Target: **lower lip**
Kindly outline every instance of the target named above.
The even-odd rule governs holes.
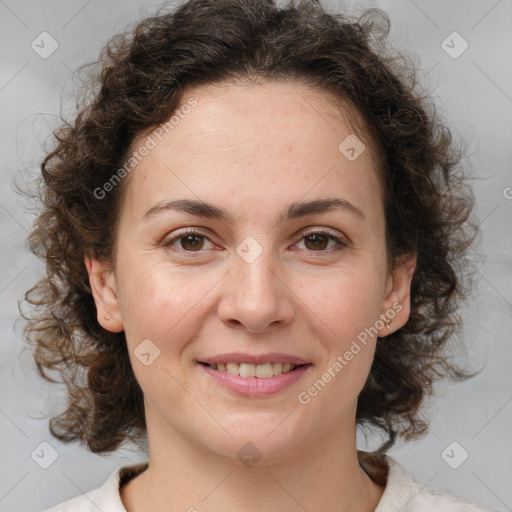
[[[251,397],[263,397],[271,395],[291,386],[299,380],[309,368],[311,364],[302,365],[291,371],[280,375],[268,378],[244,377],[233,375],[221,370],[215,370],[208,366],[198,363],[202,368],[205,373],[221,385],[239,394]]]

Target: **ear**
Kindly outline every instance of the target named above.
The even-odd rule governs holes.
[[[410,313],[410,291],[412,278],[416,267],[416,255],[405,255],[400,257],[399,261],[388,278],[386,289],[386,295],[383,304],[380,318],[384,323],[383,328],[379,330],[378,337],[384,337],[398,330],[408,321]]]
[[[105,329],[112,332],[120,332],[124,330],[118,302],[117,291],[114,275],[108,262],[97,260],[85,256],[84,261],[89,277],[89,281],[92,293],[96,306],[98,323]]]

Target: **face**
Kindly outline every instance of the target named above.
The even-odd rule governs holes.
[[[157,131],[139,138],[133,149],[151,146],[129,176],[121,209],[117,236],[115,272],[105,262],[86,260],[97,305],[99,322],[109,331],[125,330],[133,370],[144,393],[149,438],[176,439],[225,457],[233,457],[250,441],[269,459],[304,453],[325,444],[354,438],[356,402],[371,367],[376,339],[404,325],[408,315],[408,297],[412,267],[403,265],[388,273],[386,254],[383,192],[368,137],[355,129],[349,112],[342,112],[329,96],[302,84],[265,83],[256,85],[221,85],[192,89],[184,95],[183,105],[193,96],[194,108],[183,108],[170,129]],[[354,134],[367,148],[354,160],[354,152],[339,144]]]

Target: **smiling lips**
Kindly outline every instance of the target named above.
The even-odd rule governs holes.
[[[270,353],[258,355],[247,353],[231,353],[227,354],[220,354],[216,356],[198,361],[206,374],[219,384],[230,389],[238,394],[242,394],[251,397],[264,397],[280,391],[292,385],[299,380],[312,365],[306,360],[284,353]]]

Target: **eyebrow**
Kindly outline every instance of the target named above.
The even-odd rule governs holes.
[[[223,222],[228,223],[233,222],[233,217],[228,211],[224,209],[203,201],[193,200],[173,200],[169,201],[163,201],[150,208],[143,216],[144,221],[159,213],[171,210],[184,212],[196,216],[213,219],[217,219]],[[298,219],[312,214],[323,213],[336,208],[341,209],[353,214],[363,220],[366,220],[365,213],[347,200],[339,198],[328,198],[326,199],[319,199],[306,202],[295,202],[289,205],[278,217],[278,221]]]

